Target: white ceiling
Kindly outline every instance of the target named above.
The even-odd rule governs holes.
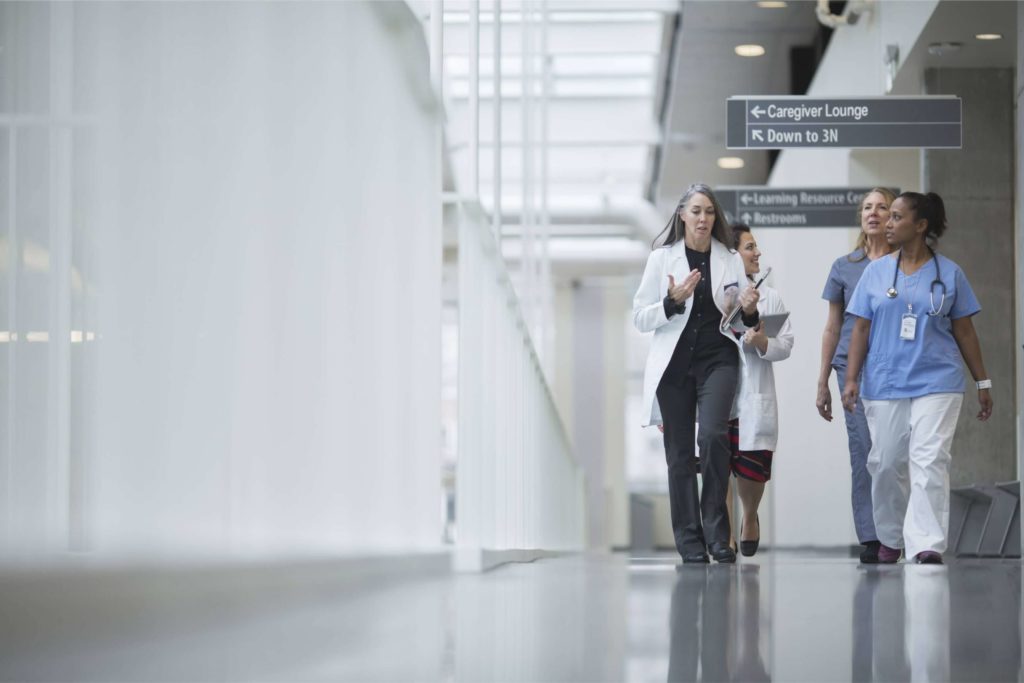
[[[700,180],[713,186],[763,184],[768,176],[768,152],[725,149],[725,106],[730,95],[790,94],[790,47],[811,44],[820,30],[813,0],[790,0],[784,9],[763,9],[753,0],[548,0],[549,26],[548,197],[558,224],[553,225],[555,268],[578,277],[593,273],[632,273],[647,237],[613,210],[600,217],[600,207],[625,206],[622,217],[645,196],[653,174],[656,206],[667,217],[685,187]],[[919,92],[921,71],[928,67],[1015,66],[1017,2],[942,0],[911,54],[901,56],[904,65],[893,92]],[[506,213],[508,258],[516,261],[519,211],[523,196],[524,162],[530,160],[535,198],[538,192],[540,151],[523,156],[522,5],[518,0],[503,0],[503,124],[502,203]],[[445,99],[450,160],[460,191],[469,188],[468,33],[468,0],[445,0]],[[492,76],[493,1],[481,0],[480,200],[490,211],[493,179]],[[737,57],[734,46],[752,42],[765,46],[765,56],[754,58]],[[673,39],[676,46],[670,74],[665,126],[660,123],[663,90]],[[944,55],[927,54],[930,42],[961,42],[962,50]],[[720,156],[740,156],[746,163],[741,170],[722,170],[715,163]],[[539,50],[540,2],[531,3],[534,47]],[[540,57],[527,66],[534,73],[532,95],[540,97]],[[1005,32],[1004,41],[978,42],[973,34],[984,31]],[[533,119],[528,133],[539,143],[540,119]],[[427,11],[431,3],[413,1]],[[594,220],[586,220],[587,210],[595,212]],[[678,15],[681,29],[673,30]]]
[[[674,1],[573,2],[549,0],[547,7],[549,22],[546,36],[549,74],[547,121],[547,193],[551,206],[576,205],[595,198],[638,198],[643,196],[651,149],[660,142],[660,130],[654,115],[658,73],[666,25],[680,6]],[[521,2],[502,1],[502,207],[516,213],[523,200],[524,168],[532,171],[532,187],[537,188],[541,170],[541,128],[539,116],[523,121],[524,70],[530,72],[528,92],[536,109],[543,92],[539,2],[533,2],[527,15],[528,37],[536,57],[523,62],[523,16]],[[470,187],[469,33],[468,2],[445,2],[445,101],[449,119],[447,128],[450,154],[457,184],[462,192]],[[480,50],[480,147],[479,176],[481,202],[489,211],[493,203],[493,2],[481,3]],[[524,156],[524,136],[533,143]]]
[[[893,86],[893,94],[919,94],[923,70],[929,68],[975,68],[988,67],[1015,68],[1017,63],[1016,35],[1018,3],[999,0],[982,0],[956,1],[946,0],[939,3],[910,54],[901,56],[902,66]],[[941,54],[930,54],[928,46],[935,43],[960,43],[960,48],[954,51],[945,51]],[[978,33],[1003,33],[1003,40],[984,41],[974,38]]]
[[[610,0],[606,1],[547,0],[550,21],[547,36],[550,74],[548,109],[548,197],[551,208],[571,207],[571,224],[553,226],[552,235],[570,238],[559,250],[559,260],[572,262],[575,273],[586,269],[586,259],[570,257],[575,242],[582,258],[594,252],[585,242],[620,237],[620,244],[649,245],[650,233],[599,214],[602,206],[643,203],[651,176],[657,176],[655,197],[658,207],[667,217],[685,186],[698,180],[712,185],[764,183],[768,174],[766,151],[736,152],[725,150],[725,110],[727,98],[734,95],[789,94],[789,47],[812,43],[818,29],[813,0],[794,0],[784,9],[762,9],[752,0]],[[524,169],[531,169],[534,197],[538,197],[540,119],[530,119],[527,135],[533,139],[533,154],[523,154],[523,9],[519,1],[502,1],[502,142],[502,204],[508,223],[517,224],[523,193]],[[445,0],[445,100],[450,158],[458,190],[466,193],[470,184],[468,80],[469,64],[469,0]],[[480,201],[488,212],[492,207],[493,151],[493,2],[481,1]],[[661,125],[662,94],[673,38],[677,47],[671,67],[666,126]],[[526,14],[534,49],[540,51],[539,1]],[[763,57],[745,59],[734,54],[735,45],[756,42],[767,49]],[[539,56],[525,67],[533,73],[531,97],[541,96],[541,61]],[[747,164],[742,170],[721,170],[715,162],[722,155],[743,157]],[[635,249],[622,247],[623,273],[635,270]],[[596,214],[591,223],[579,218],[585,206]],[[677,35],[673,27],[681,14],[681,29]],[[517,230],[509,229],[507,235],[514,243]],[[600,267],[607,273],[609,259]],[[615,250],[605,246],[602,255]]]
[[[683,189],[693,182],[704,182],[711,185],[763,184],[767,177],[768,152],[727,150],[725,144],[725,120],[726,100],[731,96],[743,95],[790,94],[789,47],[812,44],[819,27],[814,11],[815,3],[807,0],[791,1],[783,9],[763,9],[754,2],[684,2],[682,12],[682,27],[669,106],[670,125],[656,189],[656,204],[667,212],[674,207]],[[750,43],[762,45],[766,50],[763,56],[754,58],[740,57],[734,53],[735,46]],[[746,162],[744,168],[736,170],[719,169],[716,162],[721,156],[738,156]]]

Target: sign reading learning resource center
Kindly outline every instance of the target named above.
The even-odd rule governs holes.
[[[743,222],[753,228],[779,227],[838,228],[854,228],[859,226],[857,214],[861,200],[871,188],[771,188],[760,186],[756,187],[728,187],[716,189],[715,193],[723,209],[731,215],[733,221]]]
[[[730,97],[727,102],[727,147],[731,149],[841,148],[962,148],[962,108],[960,98],[949,96],[920,96],[916,97],[839,98],[817,99],[802,97]]]

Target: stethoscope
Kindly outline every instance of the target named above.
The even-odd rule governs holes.
[[[929,294],[931,311],[927,312],[929,316],[939,316],[944,305],[947,289],[941,278],[940,268],[936,253],[931,247],[926,245],[930,253],[936,269],[936,278],[931,282]],[[897,260],[893,278],[892,285],[886,292],[887,297],[891,299],[895,299],[898,293],[896,287],[897,278],[899,273],[902,256],[902,249],[900,249]],[[937,283],[941,288],[940,306],[936,309],[934,305],[934,288]]]

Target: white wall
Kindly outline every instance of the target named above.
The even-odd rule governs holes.
[[[780,407],[780,439],[773,467],[767,530],[773,544],[783,546],[821,545],[832,546],[856,543],[850,503],[850,464],[839,390],[833,375],[832,386],[834,420],[830,424],[819,418],[815,406],[816,383],[820,365],[821,335],[828,307],[820,296],[833,259],[852,250],[859,230],[856,216],[850,216],[851,229],[766,229],[756,232],[764,262],[774,265],[773,281],[791,312],[796,341],[792,357],[775,368]],[[854,26],[837,29],[807,95],[816,96],[881,96],[885,94],[885,74],[881,57],[884,45],[897,42],[903,55],[908,54],[937,2],[875,2],[875,12]],[[837,187],[880,184],[909,188],[917,186],[917,153],[867,153],[841,149],[782,151],[769,179],[769,186]]]
[[[627,367],[626,326],[632,293],[631,286],[618,276],[596,277],[573,279],[559,278],[555,290],[556,355],[553,388],[556,401],[580,462],[588,476],[588,542],[591,548],[621,548],[629,545],[629,490],[627,478],[626,451],[627,430],[636,429],[636,425],[625,421],[627,387],[623,382]]]
[[[602,474],[586,468],[579,461],[548,384],[489,219],[477,203],[460,205],[458,233],[459,323],[458,402],[458,455],[456,485],[456,570],[480,571],[503,561],[535,558],[537,550],[583,550],[586,545],[590,501],[586,501],[588,477],[595,477],[599,486]]]
[[[26,125],[6,116],[1,129],[6,264],[0,326],[18,337],[0,345],[5,401],[0,417],[0,475],[6,495],[0,496],[0,553],[47,548],[157,554],[187,551],[264,553],[346,551],[434,546],[440,543],[440,222],[435,110],[428,89],[426,46],[418,23],[405,5],[250,3],[30,4],[0,6],[0,26],[5,33],[2,114],[30,111],[39,117]],[[29,343],[32,330],[47,333],[49,341]]]

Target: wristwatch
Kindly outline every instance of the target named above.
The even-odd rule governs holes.
[[[976,381],[976,386],[978,390],[985,389],[989,389],[992,387],[992,383],[991,379],[983,379],[985,380]]]

